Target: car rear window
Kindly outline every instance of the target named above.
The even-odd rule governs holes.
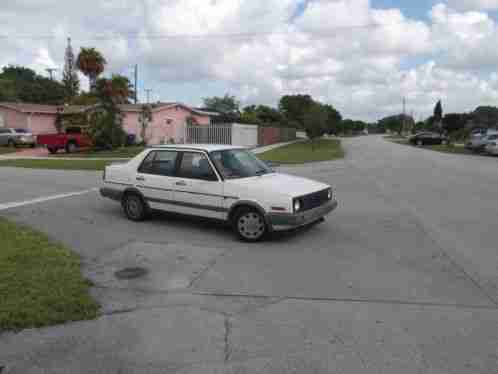
[[[139,173],[151,174],[165,176],[173,176],[175,170],[176,162],[178,156],[178,152],[174,151],[152,151],[146,156],[138,170]]]
[[[21,134],[25,134],[29,132],[25,129],[15,129],[15,132]]]

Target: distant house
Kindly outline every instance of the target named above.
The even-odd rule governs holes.
[[[73,121],[64,121],[64,118],[79,117],[79,125],[83,126],[87,123],[86,119],[97,106],[57,106],[17,103],[0,103],[0,127],[22,128],[29,129],[34,135],[57,132],[55,125],[57,113],[61,114],[64,123]],[[155,144],[171,142],[180,143],[184,142],[185,126],[189,122],[201,125],[209,125],[218,114],[193,108],[181,103],[172,102],[168,103],[156,103],[151,105],[152,119],[147,127],[145,139],[149,144]],[[124,104],[120,106],[123,116],[123,128],[127,133],[136,135],[139,140],[142,133],[139,118],[144,104]]]
[[[6,103],[0,102],[0,127],[21,128],[30,130],[34,134],[54,132],[55,128],[54,124],[57,112],[57,106],[21,103]]]

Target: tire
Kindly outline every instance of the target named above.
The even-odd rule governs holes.
[[[417,140],[416,143],[416,145],[420,147],[424,145],[423,141],[421,140]]]
[[[14,140],[10,139],[9,138],[7,145],[12,148],[13,147],[17,147],[17,146]]]
[[[234,215],[232,223],[233,228],[239,239],[246,242],[257,242],[263,240],[266,236],[268,232],[268,227],[264,217],[257,209],[248,207],[246,208],[240,208]]]
[[[127,193],[123,198],[122,204],[123,210],[125,214],[128,219],[136,222],[143,221],[147,216],[149,211],[148,207],[142,198],[142,197],[135,193]]]
[[[47,148],[50,154],[54,154],[57,153],[58,149],[56,148],[50,147],[48,148]]]
[[[31,148],[35,148],[36,146],[36,144],[31,144],[30,146]]]
[[[74,153],[78,151],[78,145],[74,142],[69,142],[66,146],[66,152],[69,153]]]

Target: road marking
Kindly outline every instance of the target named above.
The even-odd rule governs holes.
[[[0,204],[0,211],[23,206],[36,204],[59,199],[77,196],[87,194],[98,190],[98,188],[93,188],[91,189],[63,194],[48,196],[27,200],[23,201]]]

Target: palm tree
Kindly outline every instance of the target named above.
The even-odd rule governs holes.
[[[113,103],[118,104],[122,104],[129,103],[131,98],[134,98],[135,92],[134,94],[133,86],[127,77],[120,75],[113,74],[110,79],[100,79],[98,80],[96,89],[100,96],[106,98],[111,99]]]
[[[101,53],[94,48],[81,48],[81,50],[76,61],[76,65],[83,74],[89,78],[90,88],[91,91],[95,91],[98,76],[104,71],[105,66],[107,62]]]

